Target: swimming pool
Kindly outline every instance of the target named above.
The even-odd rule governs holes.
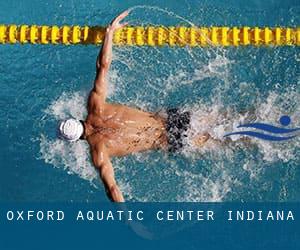
[[[1,150],[0,201],[102,201],[106,199],[103,188],[90,162],[87,146],[83,141],[70,146],[56,139],[55,128],[58,120],[70,115],[81,118],[86,114],[85,101],[94,79],[96,58],[99,48],[92,46],[62,46],[0,45],[1,125]],[[217,137],[242,122],[251,120],[251,116],[260,121],[277,124],[281,115],[290,115],[296,128],[300,126],[299,47],[257,48],[252,47],[236,48],[181,48],[115,47],[114,59],[110,76],[110,91],[109,100],[138,107],[152,111],[161,111],[171,106],[187,108],[200,117],[210,114],[212,121],[209,125]],[[254,139],[249,147],[242,144],[206,147],[196,152],[192,148],[178,155],[169,155],[159,152],[143,153],[113,160],[117,180],[127,200],[136,201],[299,201],[300,193],[300,136],[291,141],[275,144]],[[192,23],[199,25],[256,26],[299,26],[299,1],[287,1],[283,4],[278,1],[211,1],[113,1],[20,1],[12,0],[0,3],[0,23],[57,24],[70,24],[89,25],[106,24],[123,9],[133,8],[128,22],[133,25],[177,25],[188,25]],[[193,126],[198,130],[204,129],[200,123]]]

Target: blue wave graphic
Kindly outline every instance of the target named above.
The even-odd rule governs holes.
[[[291,136],[283,137],[274,136],[261,133],[252,131],[241,131],[239,132],[235,132],[227,134],[223,137],[227,137],[233,135],[245,135],[250,136],[261,139],[271,141],[283,141],[295,138],[297,136],[295,135]]]
[[[233,135],[245,135],[257,138],[264,140],[273,141],[283,141],[292,139],[296,137],[298,135],[283,136],[285,134],[290,134],[295,132],[300,131],[300,128],[288,129],[289,128],[277,127],[269,124],[263,123],[249,123],[247,124],[243,124],[238,126],[237,128],[251,128],[261,130],[262,132],[248,131],[241,131],[229,133],[224,135],[224,137],[227,137]],[[287,126],[291,124],[291,119],[288,115],[284,115],[280,117],[279,121],[281,125],[286,127]],[[267,133],[278,134],[282,136],[273,135],[262,133],[263,132],[269,132]]]
[[[276,127],[268,124],[262,123],[249,123],[251,124],[246,124],[238,126],[237,128],[253,128],[262,130],[268,132],[278,134],[283,134],[295,132],[300,131],[300,128],[290,129]]]

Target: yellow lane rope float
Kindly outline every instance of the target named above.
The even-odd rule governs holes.
[[[266,27],[193,27],[171,27],[156,26],[144,27],[136,27],[127,27],[115,32],[114,37],[114,44],[119,45],[154,46],[189,46],[193,47],[200,46],[243,46],[247,45],[260,46],[300,46],[300,27],[276,27],[272,28]],[[93,26],[95,27],[81,26],[53,26],[21,25],[0,25],[0,44],[12,44],[19,43],[23,44],[27,43],[36,44],[62,44],[66,45],[85,44],[99,44],[103,42],[105,31],[105,27]]]

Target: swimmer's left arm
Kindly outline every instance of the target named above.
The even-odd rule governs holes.
[[[96,62],[96,76],[94,86],[94,91],[105,99],[106,98],[107,90],[107,77],[108,73],[112,60],[112,48],[114,32],[118,29],[125,27],[128,23],[119,23],[130,13],[127,11],[125,11],[113,20],[109,26],[107,27],[104,41]]]
[[[109,156],[106,148],[104,144],[103,143],[99,145],[97,145],[94,149],[92,153],[92,156],[93,162],[95,166],[99,171],[100,177],[105,187],[107,195],[111,201],[116,202],[124,202],[124,199],[122,194],[116,182],[114,174],[114,170]]]

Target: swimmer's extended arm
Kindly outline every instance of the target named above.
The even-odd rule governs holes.
[[[105,100],[107,93],[107,77],[109,69],[111,64],[112,58],[112,50],[113,38],[114,32],[118,29],[122,28],[128,24],[126,23],[119,23],[130,13],[127,11],[125,11],[113,20],[109,26],[107,27],[104,41],[96,62],[96,76],[94,86],[94,91],[99,95]]]
[[[122,194],[116,182],[114,175],[114,171],[108,154],[104,143],[93,150],[92,156],[95,167],[99,170],[100,177],[105,187],[107,194],[111,201],[118,202],[124,202],[124,199]]]

